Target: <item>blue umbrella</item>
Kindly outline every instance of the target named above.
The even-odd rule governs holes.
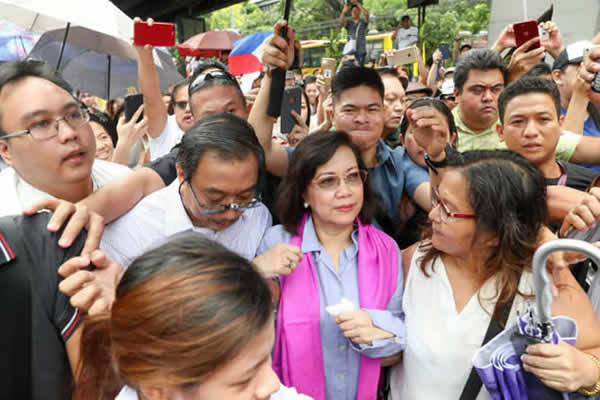
[[[529,305],[527,309],[518,319],[516,323],[508,327],[479,350],[473,358],[473,364],[490,395],[495,400],[500,400],[575,399],[579,395],[560,393],[544,386],[538,378],[523,370],[520,358],[529,344],[540,343],[557,343],[561,340],[574,346],[577,334],[577,326],[573,319],[564,316],[552,317],[551,313],[552,299],[551,284],[546,267],[546,259],[552,252],[564,250],[584,253],[596,262],[600,262],[600,250],[589,243],[570,239],[550,241],[542,246],[534,254],[533,263],[534,283],[537,307]]]
[[[39,38],[40,35],[21,29],[13,23],[4,21],[0,21],[0,61],[20,60],[24,59],[31,50]]]

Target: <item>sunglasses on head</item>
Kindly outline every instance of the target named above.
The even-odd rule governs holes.
[[[190,85],[189,90],[190,94],[206,85],[210,82],[219,80],[224,81],[234,82],[237,84],[235,77],[225,71],[212,71],[200,74],[194,79]]]

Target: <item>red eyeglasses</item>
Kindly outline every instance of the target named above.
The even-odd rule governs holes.
[[[453,221],[453,219],[474,219],[476,216],[472,214],[458,213],[451,212],[448,208],[445,203],[443,203],[439,196],[439,194],[436,189],[432,187],[432,207],[434,208],[440,206],[440,218],[443,223],[449,223]]]

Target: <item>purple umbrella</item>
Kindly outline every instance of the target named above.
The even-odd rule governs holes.
[[[13,23],[4,21],[0,21],[0,61],[21,60],[25,58],[31,50],[39,38],[40,35],[21,29]]]
[[[552,252],[562,250],[575,251],[585,254],[598,263],[600,262],[600,250],[589,243],[570,239],[563,239],[549,242],[541,246],[534,255],[533,262],[534,283],[537,307],[529,305],[524,313],[518,317],[517,321],[491,340],[476,353],[473,359],[473,364],[493,400],[500,400],[575,399],[577,395],[560,393],[544,386],[538,378],[523,370],[520,358],[529,344],[540,343],[557,343],[561,340],[574,346],[578,330],[574,320],[564,316],[552,317],[551,313],[552,299],[551,284],[546,267],[546,259]]]

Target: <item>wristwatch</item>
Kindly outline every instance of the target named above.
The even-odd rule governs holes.
[[[424,157],[426,165],[437,175],[438,173],[438,169],[441,168],[445,168],[447,165],[447,158],[443,158],[445,159],[441,161],[435,161],[431,159],[429,155],[425,153]]]

